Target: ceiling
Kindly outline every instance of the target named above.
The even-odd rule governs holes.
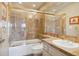
[[[20,8],[33,9],[38,10],[39,9],[44,5],[47,3],[43,2],[21,2],[23,3],[19,2],[13,2],[8,4],[13,8]]]
[[[66,6],[68,6],[68,5],[72,3],[70,2],[21,2],[23,3],[19,2],[11,2],[13,3],[9,3],[9,5],[11,8],[15,8],[19,9],[17,8],[25,9],[29,9],[38,10],[46,12],[56,12],[60,10]]]
[[[55,12],[59,11],[67,6],[70,6],[68,5],[72,4],[72,2],[51,2],[47,4],[48,5],[43,7],[39,10],[46,12]]]

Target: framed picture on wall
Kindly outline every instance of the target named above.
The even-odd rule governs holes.
[[[75,17],[71,17],[69,20],[69,23],[72,24],[79,24],[79,16],[73,16]]]

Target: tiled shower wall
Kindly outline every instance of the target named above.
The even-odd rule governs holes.
[[[11,24],[10,31],[9,30],[10,36],[9,37],[10,41],[12,41],[25,40],[26,38],[25,36],[24,38],[25,32],[25,28],[26,22],[25,24],[25,19],[19,16],[16,15],[18,14],[13,14],[10,16],[10,20],[9,20]],[[22,27],[22,25],[23,25],[23,26]]]
[[[42,31],[41,30],[42,28],[41,27],[41,23],[43,23],[39,20],[43,20],[42,19],[39,14],[33,15],[32,18],[29,18],[29,15],[32,15],[32,13],[27,14],[29,13],[25,13],[26,15],[23,15],[19,13],[13,12],[10,14],[10,20],[9,20],[11,24],[10,30],[9,34],[10,32],[10,39],[9,37],[10,41],[26,40],[29,39],[33,39],[37,38],[38,33]],[[24,26],[24,27],[22,27],[22,23]],[[24,25],[24,24],[25,24],[26,25]],[[43,26],[43,25],[42,24],[42,26]],[[23,14],[24,14],[24,13],[23,13]]]

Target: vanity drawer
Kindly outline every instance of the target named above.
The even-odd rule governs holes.
[[[43,56],[51,56],[47,51],[43,50]]]
[[[65,54],[57,49],[58,48],[54,48],[54,47],[49,45],[49,53],[54,56],[66,56],[66,54]]]
[[[47,51],[48,51],[49,48],[48,47],[49,45],[45,42],[43,42],[43,49]]]
[[[51,56],[67,56],[67,54],[66,54],[62,51],[61,51],[57,48],[56,48],[53,46],[52,46],[49,44],[45,42],[43,42],[43,52],[46,51],[48,55],[49,54]]]

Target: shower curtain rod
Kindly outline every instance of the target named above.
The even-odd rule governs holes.
[[[48,12],[44,12],[36,10],[26,9],[28,10],[16,9],[10,9],[13,11],[25,12],[33,12],[45,14],[56,16],[61,16],[59,15],[53,14]]]

